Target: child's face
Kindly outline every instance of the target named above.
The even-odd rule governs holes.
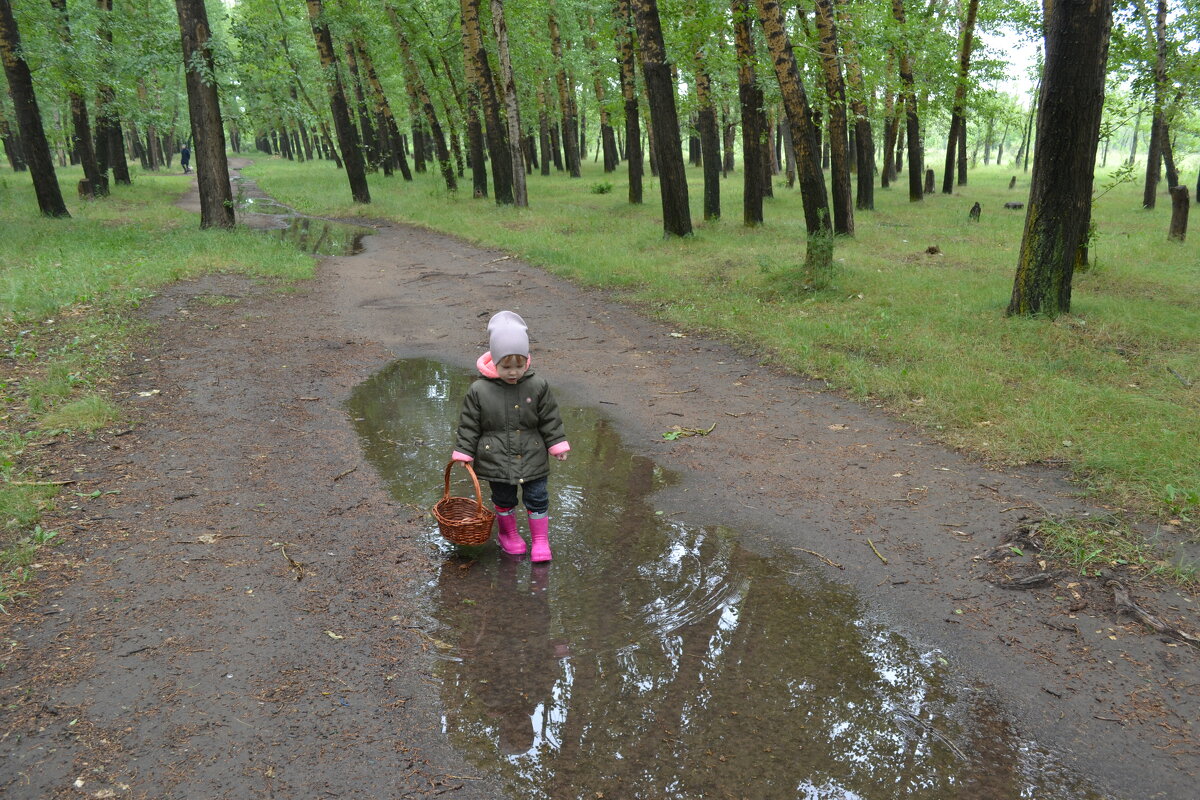
[[[499,377],[507,383],[514,384],[525,374],[528,368],[528,358],[518,355],[510,355],[503,358],[496,366]]]

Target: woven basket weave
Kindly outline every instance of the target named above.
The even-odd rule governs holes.
[[[437,521],[442,536],[455,545],[474,546],[484,544],[490,540],[495,513],[483,505],[479,481],[470,462],[456,462],[452,460],[445,467],[443,497],[433,507],[432,512]],[[475,499],[450,496],[450,472],[455,463],[461,463],[470,475],[475,490]]]

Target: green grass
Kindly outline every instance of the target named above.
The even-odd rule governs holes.
[[[1164,558],[1160,548],[1148,542],[1120,518],[1107,517],[1102,519],[1077,519],[1071,518],[1044,521],[1037,527],[1045,546],[1042,553],[1052,559],[1063,561],[1084,576],[1100,576],[1103,570],[1115,570],[1141,578],[1161,579],[1176,585],[1195,588],[1200,582],[1200,572],[1195,564]]]
[[[518,254],[533,263],[586,285],[609,289],[682,328],[721,335],[774,361],[923,426],[944,442],[998,462],[1064,464],[1103,501],[1157,514],[1200,516],[1194,501],[1180,510],[1178,498],[1200,495],[1200,250],[1200,231],[1184,244],[1166,241],[1171,201],[1163,194],[1155,211],[1142,211],[1140,182],[1119,186],[1101,197],[1094,214],[1099,236],[1091,247],[1093,266],[1075,278],[1072,314],[1054,320],[1005,318],[1025,213],[1002,209],[1005,200],[1026,200],[1028,175],[1012,168],[978,167],[954,196],[932,195],[919,204],[908,202],[905,182],[876,192],[876,211],[856,213],[856,237],[837,240],[833,286],[815,293],[798,289],[806,245],[799,192],[777,184],[760,229],[741,226],[741,175],[734,172],[722,182],[724,220],[702,223],[700,170],[689,168],[695,237],[663,239],[657,183],[647,179],[644,206],[629,206],[624,173],[605,176],[589,161],[581,178],[530,176],[530,209],[516,209],[470,198],[469,179],[457,196],[447,195],[432,171],[410,184],[373,175],[371,205],[353,205],[344,176],[328,163],[294,164],[263,156],[247,173],[278,200],[316,214],[407,220]],[[983,206],[982,222],[970,223],[966,213],[975,200]],[[611,194],[588,190],[600,179],[614,184]],[[1012,174],[1019,176],[1016,190],[1006,189]]]
[[[0,520],[0,609],[30,576],[31,553],[41,544],[36,523],[52,503],[57,488],[42,484],[30,471],[34,464],[25,451],[29,443],[50,435],[86,434],[114,424],[120,411],[104,394],[113,364],[125,356],[132,342],[151,333],[132,313],[142,301],[166,284],[212,272],[238,273],[283,283],[310,277],[315,261],[282,241],[248,230],[200,231],[197,216],[174,206],[192,180],[180,175],[133,173],[133,186],[114,186],[109,199],[87,202],[76,199],[73,188],[82,173],[77,167],[57,170],[71,219],[48,219],[39,215],[29,176],[0,169]]]

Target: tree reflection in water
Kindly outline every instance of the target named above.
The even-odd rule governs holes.
[[[627,452],[609,421],[595,410],[572,408],[559,397],[573,448],[570,461],[553,466],[551,517],[556,560],[541,567],[503,556],[493,544],[458,554],[429,527],[429,541],[447,556],[429,599],[452,653],[440,669],[449,735],[481,768],[501,771],[521,797],[647,798],[1093,798],[1097,795],[1033,743],[1021,739],[979,690],[955,686],[943,660],[868,619],[854,594],[820,579],[799,562],[769,559],[739,546],[737,535],[718,524],[700,526],[674,521],[652,505],[652,495],[672,478],[650,460]],[[435,362],[407,359],[393,364],[357,389],[349,404],[366,452],[399,501],[429,507],[438,499],[460,401],[473,375]]]

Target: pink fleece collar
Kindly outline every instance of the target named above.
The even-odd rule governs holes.
[[[490,350],[479,357],[476,363],[477,368],[481,375],[486,378],[497,379],[500,377],[495,365],[493,363]],[[528,364],[531,369],[532,362],[531,355],[528,358]]]

